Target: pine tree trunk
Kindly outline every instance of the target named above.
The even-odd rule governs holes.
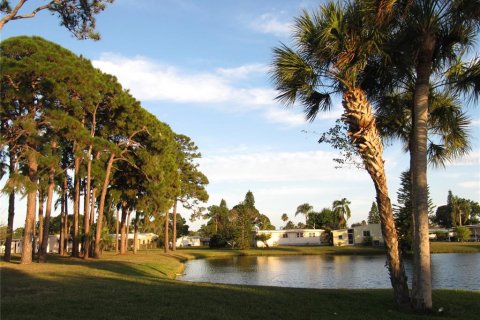
[[[375,185],[377,203],[379,211],[381,226],[385,241],[387,252],[387,263],[391,282],[394,292],[394,299],[399,306],[406,308],[410,306],[410,300],[407,280],[401,255],[397,232],[395,227],[391,203],[388,193],[387,182],[385,172],[383,156],[383,147],[372,110],[371,106],[367,100],[363,91],[358,88],[354,88],[345,93],[343,97],[343,104],[345,112],[342,118],[348,125],[350,138],[357,148],[364,162],[365,166]]]
[[[55,183],[54,179],[55,177],[55,169],[52,165],[49,172],[49,184],[47,192],[47,197],[45,217],[44,224],[43,232],[43,236],[39,253],[39,262],[46,262],[47,258],[48,241],[49,235],[49,229],[53,198],[53,194]],[[52,150],[56,150],[56,143],[52,141]]]
[[[91,184],[91,167],[92,161],[91,157],[93,145],[90,145],[86,156],[87,162],[86,182],[84,200],[84,230],[83,253],[84,251],[83,259],[88,259],[90,254],[89,250],[90,248],[90,216],[89,218],[90,210],[90,206]]]
[[[39,187],[38,194],[38,239],[37,237],[38,245],[37,252],[40,253],[41,248],[43,239],[44,221],[44,198],[45,200],[43,187]]]
[[[418,61],[416,69],[416,78],[414,98],[413,121],[412,125],[413,129],[412,154],[412,186],[414,197],[412,205],[415,209],[414,214],[415,223],[414,236],[415,240],[413,248],[414,256],[414,262],[413,271],[416,284],[412,291],[414,308],[420,311],[427,311],[432,309],[432,295],[431,278],[428,209],[427,172],[427,142],[428,136],[427,131],[429,99],[429,93],[430,85],[429,80],[432,70],[432,65],[433,53],[435,45],[435,35],[427,31],[424,35],[418,56]]]
[[[72,257],[79,257],[79,217],[80,195],[80,171],[81,157],[76,156],[74,160],[74,190],[73,225],[74,230],[73,234],[72,249]]]
[[[113,164],[115,157],[115,153],[111,153],[111,154],[107,163],[106,172],[99,203],[99,207],[97,220],[97,224],[95,237],[95,241],[94,258],[100,258],[101,252],[100,244],[102,229],[105,201],[109,183],[110,181],[110,176]]]
[[[131,210],[129,207],[127,211],[126,229],[125,245],[124,246],[127,253],[128,251],[128,242],[129,238],[130,228],[131,219],[130,218]]]
[[[13,235],[13,229],[15,210],[15,189],[12,185],[12,189],[9,195],[8,215],[7,230],[7,235],[5,244],[5,248],[4,261],[11,262],[11,246]],[[9,150],[9,158],[10,156],[9,165],[9,173],[11,177],[16,171],[16,153],[10,145]]]
[[[38,164],[36,156],[35,151],[30,151],[27,156],[28,160],[28,176],[30,185],[28,189],[27,198],[27,208],[24,232],[22,250],[21,259],[20,264],[29,264],[32,262],[32,258],[33,248],[32,249],[34,234],[35,213],[36,209],[37,185],[37,172]]]
[[[68,216],[68,185],[67,172],[65,172],[65,175],[63,183],[64,193],[64,220],[63,231],[64,235],[63,252],[66,256],[68,253],[68,244],[70,237],[69,227]]]
[[[134,230],[134,234],[133,249],[133,253],[135,254],[137,253],[137,249],[138,233],[138,225],[139,213],[137,209],[136,212],[135,219]]]
[[[165,214],[164,232],[164,252],[167,253],[169,252],[169,239],[168,235],[169,227],[169,215],[168,210]]]
[[[49,174],[48,181],[49,183],[47,191],[47,196],[45,216],[42,238],[41,242],[41,246],[39,249],[39,262],[46,262],[47,256],[48,245],[49,231],[50,220],[52,208],[53,198],[53,193],[55,185],[55,167],[52,165],[49,170]],[[52,155],[54,155],[57,147],[57,143],[54,139],[51,144],[52,150]]]
[[[118,242],[119,240],[119,210],[117,206],[116,211],[116,228],[115,245],[115,251],[117,255],[119,252]]]
[[[121,234],[120,241],[120,254],[122,255],[126,254],[126,243],[125,239],[127,236],[126,229],[128,210],[127,205],[125,201],[123,201],[122,204],[122,211],[121,226],[120,230]]]
[[[176,249],[177,229],[176,231],[177,213],[177,200],[175,199],[173,207],[173,213],[172,232],[172,251],[175,251]]]

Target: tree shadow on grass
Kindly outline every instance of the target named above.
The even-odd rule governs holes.
[[[183,282],[140,276],[137,269],[127,270],[133,265],[127,264],[111,272],[127,271],[124,277],[114,278],[107,277],[102,274],[87,279],[76,271],[76,264],[71,264],[72,272],[53,275],[46,277],[49,271],[36,272],[34,264],[27,269],[17,266],[2,265],[1,282],[1,319],[179,319],[360,319],[452,319],[473,318],[480,313],[480,307],[477,302],[480,294],[475,292],[435,291],[435,299],[440,301],[445,310],[443,315],[428,316],[398,311],[393,304],[393,295],[391,290],[325,290],[263,287]],[[101,269],[110,269],[117,261],[107,262]],[[97,268],[99,263],[84,263],[86,267]],[[59,266],[52,266],[53,270]]]

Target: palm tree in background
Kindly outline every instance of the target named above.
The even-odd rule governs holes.
[[[377,127],[371,104],[367,99],[365,93],[359,85],[359,77],[364,70],[367,60],[376,55],[384,40],[382,33],[386,19],[378,19],[379,16],[384,17],[380,7],[374,10],[360,1],[353,4],[348,3],[344,6],[331,2],[322,6],[312,15],[305,11],[295,21],[293,35],[294,49],[283,45],[274,49],[272,78],[279,93],[277,99],[287,105],[294,105],[298,100],[303,107],[307,120],[313,121],[320,111],[328,111],[331,107],[331,94],[341,94],[344,111],[342,119],[347,125],[351,143],[355,145],[375,186],[383,233],[386,241],[388,265],[396,303],[402,306],[409,306],[410,302],[404,267],[400,254],[398,237],[394,223],[392,207],[388,192],[383,156],[383,147]]]
[[[332,205],[335,214],[339,219],[339,227],[342,228],[346,228],[347,222],[347,221],[351,216],[351,211],[349,206],[351,202],[345,198],[340,199],[342,200],[335,200]]]
[[[307,225],[307,222],[308,216],[313,210],[313,206],[307,203],[305,203],[298,206],[296,212],[295,211],[295,216],[297,216],[299,214],[303,214],[305,217],[305,225]]]

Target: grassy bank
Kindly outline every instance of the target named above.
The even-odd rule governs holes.
[[[433,253],[480,253],[480,242],[437,242],[433,241],[435,242],[430,242],[430,251]]]
[[[185,249],[166,255],[157,250],[145,252],[135,255],[117,256],[107,252],[101,260],[84,261],[70,258],[52,257],[47,264],[20,265],[16,263],[1,263],[1,319],[195,319],[430,319],[458,319],[473,318],[480,313],[480,292],[441,290],[434,290],[435,307],[443,307],[445,311],[441,314],[423,315],[401,312],[392,303],[392,290],[325,290],[243,286],[199,283],[187,283],[171,280],[182,268],[182,260],[194,258],[227,256],[239,253],[232,250],[213,250]],[[319,250],[329,250],[304,247],[300,248],[280,248],[276,250],[264,250],[261,254],[313,254]],[[249,250],[241,254],[257,254],[257,250]]]

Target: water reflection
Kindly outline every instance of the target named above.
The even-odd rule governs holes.
[[[245,284],[292,287],[315,288],[389,288],[390,284],[384,256],[342,256],[316,256],[250,257],[235,257],[223,259],[208,259],[188,261],[186,265],[185,275],[179,280],[189,281]],[[456,288],[474,290],[480,290],[480,254],[441,254],[432,256],[432,275],[434,288]],[[411,262],[407,260],[406,265],[407,274],[411,274]]]

